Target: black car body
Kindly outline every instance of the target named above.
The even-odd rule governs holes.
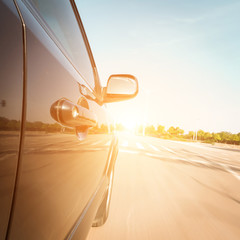
[[[114,75],[110,78],[106,88],[101,87],[96,67],[78,11],[74,1],[16,0],[17,1],[1,0],[0,5],[0,17],[1,21],[0,32],[1,39],[0,74],[1,83],[0,94],[0,195],[0,239],[85,239],[91,226],[99,226],[105,222],[108,214],[114,170],[114,166],[117,154],[117,140],[106,112],[105,103],[124,100],[133,97],[137,94],[138,88],[136,79],[130,75]]]

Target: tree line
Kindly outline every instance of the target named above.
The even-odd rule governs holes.
[[[171,127],[167,129],[163,126],[162,125],[158,125],[156,129],[153,125],[149,125],[151,126],[146,126],[145,128],[142,126],[138,127],[137,132],[139,134],[144,134],[149,136],[153,136],[161,138],[169,139],[190,140],[200,140],[204,142],[211,143],[217,142],[222,143],[233,144],[240,145],[240,132],[236,134],[231,133],[229,132],[223,131],[215,133],[213,132],[206,132],[202,130],[194,131],[190,131],[187,133],[184,132],[184,130],[178,127],[171,126]]]

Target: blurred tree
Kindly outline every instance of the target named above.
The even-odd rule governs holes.
[[[232,143],[234,144],[238,144],[238,143],[240,140],[239,136],[237,134],[233,134],[232,137]]]
[[[178,129],[178,135],[183,135],[184,134],[184,130],[179,128]]]
[[[189,133],[185,136],[189,139],[192,139],[192,141],[195,134],[194,131],[189,131]]]
[[[175,129],[172,125],[168,130],[167,132],[171,135],[175,135]]]
[[[147,126],[145,130],[145,134],[148,135],[152,135],[156,134],[156,131],[154,126],[152,124],[151,126]]]
[[[224,132],[220,132],[219,134],[221,138],[221,142],[226,143],[230,143],[231,140],[231,136],[232,134],[228,132],[222,131]]]
[[[197,133],[198,139],[203,140],[204,140],[204,136],[205,132],[203,130],[199,130]]]
[[[213,140],[216,142],[220,142],[221,140],[221,136],[217,133],[212,133]]]
[[[161,135],[164,135],[165,131],[165,127],[161,125],[158,125],[157,129],[157,133]]]
[[[205,132],[204,135],[204,140],[209,140],[213,137],[211,133],[209,132]]]
[[[176,136],[183,135],[184,134],[184,130],[179,128],[180,127],[176,127],[176,128],[172,126],[168,129],[168,133],[172,135],[172,136]]]

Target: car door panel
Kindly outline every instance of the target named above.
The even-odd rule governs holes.
[[[19,153],[20,139],[22,119],[22,109],[23,87],[23,76],[22,72],[23,66],[23,51],[22,28],[21,21],[13,1],[0,1],[0,19],[1,23],[0,30],[1,41],[0,50],[1,55],[0,62],[0,143],[0,239],[5,239],[12,203]]]
[[[27,69],[26,76],[26,113],[23,152],[21,159],[16,188],[16,193],[10,231],[9,239],[61,239],[67,237],[76,227],[84,213],[84,209],[91,203],[98,190],[104,191],[104,185],[107,181],[106,171],[108,163],[109,147],[113,137],[110,133],[104,108],[93,100],[85,98],[79,91],[79,86],[83,85],[94,95],[93,91],[57,45],[21,0],[17,1],[26,26],[26,63]],[[90,129],[86,138],[80,141],[75,134],[74,130],[61,125],[52,118],[50,111],[52,104],[63,97],[75,104],[82,98],[87,101],[89,110],[97,116],[97,127]],[[93,216],[96,209],[92,209]],[[101,199],[101,193],[97,199]]]

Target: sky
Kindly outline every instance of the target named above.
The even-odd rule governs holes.
[[[234,133],[240,132],[240,7],[240,1],[224,0],[205,0],[199,1],[185,0],[179,1],[175,0],[163,1],[145,0],[99,1],[77,0],[78,7],[92,50],[97,66],[102,85],[105,86],[108,78],[111,74],[122,73],[134,74],[139,80],[139,94],[135,99],[120,103],[114,103],[108,104],[108,108],[115,120],[129,126],[144,124],[163,125],[167,128],[171,126],[179,126],[186,131],[202,129],[211,132],[228,131]]]

